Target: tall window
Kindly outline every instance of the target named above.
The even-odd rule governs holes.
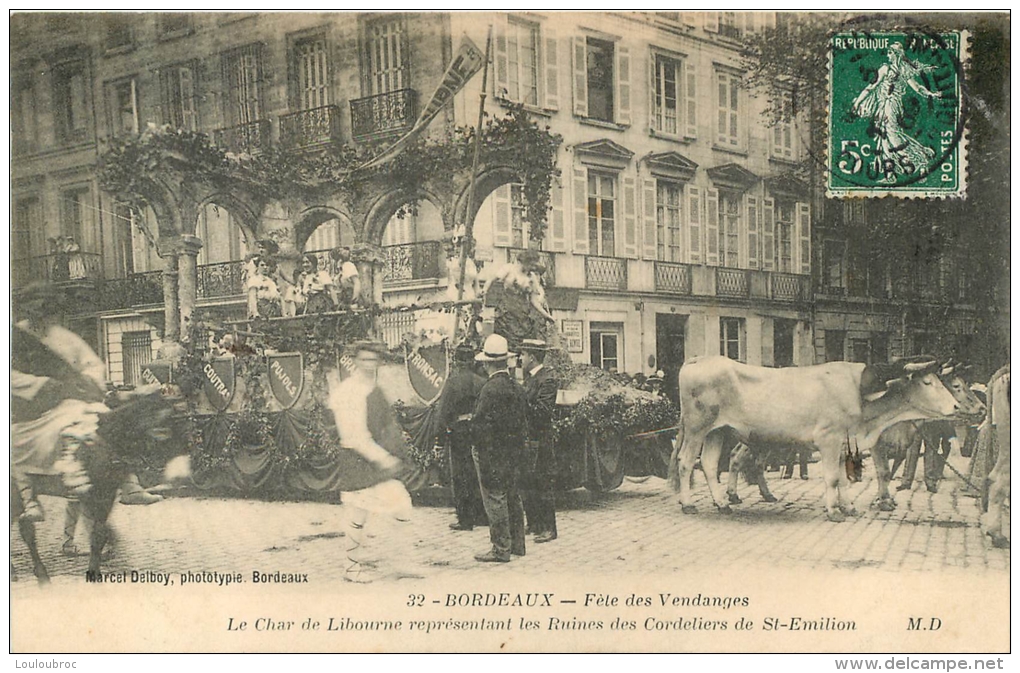
[[[832,240],[825,240],[823,250],[823,279],[826,287],[838,294],[842,294],[845,287],[845,255],[846,249],[844,241]]]
[[[12,223],[12,248],[11,255],[13,260],[22,260],[27,259],[37,252],[33,245],[33,239],[40,235],[42,224],[40,203],[38,199],[33,197],[18,200],[15,208],[14,219]]]
[[[308,110],[318,108],[329,104],[329,74],[326,39],[322,36],[316,36],[295,41],[293,59],[296,76],[298,110]]]
[[[604,370],[611,371],[622,371],[622,343],[623,327],[622,323],[608,323],[592,322],[590,326],[590,342],[591,364]]]
[[[785,319],[775,319],[774,324],[773,343],[774,363],[776,367],[786,367],[793,366],[794,362],[794,334],[797,321]]]
[[[89,201],[90,192],[89,188],[75,188],[61,192],[61,235],[72,237],[80,246],[83,251],[92,252],[93,248],[91,240],[93,233],[91,226],[91,209]]]
[[[612,42],[587,37],[586,62],[587,74],[588,118],[609,122],[614,122],[614,46]]]
[[[107,84],[107,102],[109,109],[110,130],[112,135],[118,136],[138,133],[139,129],[137,110],[137,94],[135,78],[125,80]]]
[[[129,385],[143,383],[141,373],[144,366],[152,361],[151,332],[147,330],[143,331],[124,332],[122,336],[123,369],[124,383]]]
[[[79,61],[60,65],[54,71],[54,109],[59,139],[64,142],[79,142],[85,140],[88,134],[88,110],[86,72],[84,63]]]
[[[616,178],[612,175],[589,171],[588,178],[588,205],[589,249],[592,255],[615,256],[615,246]]]
[[[741,35],[741,32],[736,12],[719,12],[719,35],[739,39]]]
[[[227,99],[230,122],[234,126],[252,123],[262,119],[262,88],[263,70],[262,45],[257,43],[227,52],[223,57],[228,93]]]
[[[526,248],[529,237],[528,224],[525,218],[526,208],[523,185],[519,184],[512,184],[510,191],[511,221],[512,246],[518,248]]]
[[[160,38],[169,38],[187,34],[192,28],[191,14],[180,12],[160,13],[157,17],[158,34]]]
[[[726,317],[720,318],[720,354],[731,359],[739,361],[744,361],[743,335],[744,329],[744,319],[740,318]]]
[[[740,193],[720,191],[720,227],[719,232],[720,266],[739,268],[739,251],[741,211],[741,202]]]
[[[732,73],[717,71],[717,143],[727,147],[737,147],[741,145],[740,139],[739,114],[739,98],[740,77]]]
[[[889,337],[888,333],[873,333],[871,337],[871,363],[884,363],[889,361]]]
[[[374,95],[393,92],[410,87],[407,37],[402,16],[376,19],[366,24],[367,95]]]
[[[776,121],[773,129],[772,156],[787,159],[794,159],[794,150],[793,117],[794,113],[792,93],[786,92],[781,95],[780,100],[776,102]]]
[[[13,139],[15,150],[19,153],[26,153],[38,151],[40,142],[38,116],[38,104],[35,83],[29,76],[15,80],[13,87],[14,122],[15,126]]]
[[[792,250],[793,240],[793,228],[795,213],[795,207],[793,201],[776,201],[775,207],[776,217],[776,257],[778,261],[778,271],[788,273],[793,272]]]
[[[657,259],[661,261],[676,262],[684,261],[681,222],[682,187],[678,184],[660,179],[657,183]]]
[[[195,63],[186,63],[163,68],[160,72],[163,108],[163,122],[175,128],[193,131],[198,131],[196,99],[196,90]]]
[[[655,95],[654,128],[659,132],[676,135],[680,133],[682,123],[681,118],[682,114],[681,92],[683,85],[683,63],[677,60],[657,54],[655,58]]]
[[[537,25],[510,17],[507,28],[508,86],[508,95],[511,100],[530,105],[538,105],[538,57],[539,29]]]
[[[115,261],[118,277],[125,277],[135,273],[133,232],[134,212],[125,204],[118,203],[115,207],[113,228]]]

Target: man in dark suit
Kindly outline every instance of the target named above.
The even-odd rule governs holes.
[[[472,370],[475,351],[470,345],[463,344],[456,348],[454,368],[447,380],[440,397],[438,409],[440,415],[439,428],[446,433],[445,442],[448,448],[451,481],[456,518],[456,522],[450,524],[451,529],[457,531],[471,531],[475,525],[488,525],[480,491],[478,475],[471,452],[473,442],[470,421],[480,391],[486,380]]]
[[[526,404],[523,390],[511,377],[507,369],[508,349],[506,338],[493,333],[484,341],[483,351],[474,358],[484,364],[488,378],[481,390],[472,417],[474,444],[472,454],[476,465],[484,507],[489,520],[491,548],[488,552],[477,554],[474,559],[481,562],[509,562],[512,554],[521,556],[525,554],[524,511],[517,485],[517,473],[524,449],[527,429]]]
[[[548,348],[544,341],[527,339],[521,342],[522,364],[525,375],[524,389],[528,407],[528,440],[521,475],[521,485],[528,530],[535,535],[534,542],[545,543],[556,539],[558,535],[556,523],[555,500],[556,458],[551,438],[553,417],[558,389],[558,384],[552,372],[543,365]]]

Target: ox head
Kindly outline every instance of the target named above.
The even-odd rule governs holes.
[[[955,415],[964,419],[971,423],[975,423],[981,420],[985,413],[985,405],[976,392],[965,380],[970,367],[957,362],[950,361],[942,365],[939,373],[939,377],[958,403],[959,409]]]
[[[940,376],[941,371],[945,368],[935,359],[925,356],[917,356],[899,360],[891,364],[867,368],[866,375],[870,372],[872,391],[865,391],[862,387],[865,402],[875,402],[879,400],[895,401],[898,406],[915,414],[915,418],[936,419],[956,416],[960,414],[960,405]],[[877,374],[881,374],[885,385],[877,386],[874,379]]]

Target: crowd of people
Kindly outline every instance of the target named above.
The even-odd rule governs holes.
[[[307,254],[302,257],[298,266],[288,277],[279,266],[279,246],[269,238],[257,241],[257,251],[246,258],[244,291],[247,298],[248,318],[295,317],[301,315],[310,315],[357,307],[361,297],[361,284],[357,266],[352,262],[350,247],[340,247],[331,251],[325,265],[331,268],[320,268],[320,258],[313,254]]]

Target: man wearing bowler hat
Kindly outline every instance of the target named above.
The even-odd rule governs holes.
[[[548,348],[545,340],[525,339],[521,343],[522,365],[525,375],[524,387],[527,404],[528,434],[524,461],[521,472],[521,486],[527,522],[527,530],[535,536],[535,543],[545,543],[557,539],[555,505],[555,493],[556,461],[553,444],[551,440],[553,416],[559,386],[551,370],[543,366]]]
[[[526,402],[523,390],[509,374],[507,369],[508,347],[506,338],[494,333],[485,340],[482,352],[475,356],[476,360],[483,363],[488,377],[479,394],[472,418],[474,445],[472,452],[478,474],[483,503],[489,522],[491,548],[488,552],[477,554],[474,559],[481,562],[509,562],[512,554],[521,556],[525,554],[524,510],[517,488],[517,472],[527,436]]]

